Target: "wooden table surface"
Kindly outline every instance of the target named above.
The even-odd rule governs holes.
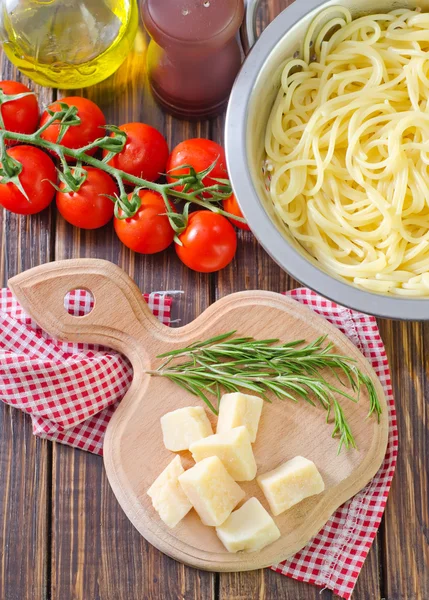
[[[268,570],[236,574],[213,574],[186,567],[164,556],[144,540],[127,520],[111,491],[103,469],[102,459],[88,453],[33,438],[29,418],[18,411],[1,405],[0,410],[0,600],[253,600],[319,600],[319,589],[297,582]],[[429,474],[429,324],[380,321],[379,325],[389,355],[399,423],[400,449],[396,473],[382,525],[363,568],[353,598],[357,600],[429,600],[429,504],[427,495]],[[173,250],[149,257],[134,254],[119,243],[110,224],[94,233],[77,230],[63,221],[53,206],[30,219],[6,213],[0,214],[1,279],[4,286],[10,276],[45,262],[75,257],[96,257],[110,260],[124,268],[143,291],[162,290],[184,290],[184,296],[174,304],[174,314],[185,323],[193,319],[216,299],[234,291],[259,288],[278,292],[293,288],[297,284],[269,258],[250,233],[240,233],[237,257],[229,267],[211,276],[194,273],[180,263]],[[157,127],[166,135],[170,147],[189,137],[206,137],[223,142],[223,118],[195,123],[179,121],[164,114],[154,103],[146,85],[144,68],[145,38],[140,34],[133,54],[112,78],[93,88],[76,91],[98,102],[111,124],[142,121]],[[289,3],[285,0],[268,0],[258,15],[260,28]],[[43,105],[66,93],[34,87]],[[25,79],[2,57],[2,79]],[[336,597],[326,590],[321,597],[325,600]]]

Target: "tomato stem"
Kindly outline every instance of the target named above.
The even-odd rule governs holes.
[[[9,131],[4,129],[0,130],[0,160],[2,164],[0,175],[14,182],[23,193],[18,176],[22,167],[7,154],[5,139],[35,146],[57,155],[64,171],[60,175],[60,180],[76,192],[85,179],[83,164],[96,168],[110,175],[118,183],[119,195],[112,199],[115,203],[115,215],[119,218],[129,218],[135,215],[141,206],[141,202],[138,191],[143,188],[162,194],[166,207],[166,214],[175,233],[180,234],[187,226],[189,204],[191,203],[237,221],[245,223],[245,219],[226,212],[220,206],[220,202],[231,195],[232,191],[229,180],[216,180],[215,184],[207,185],[202,181],[214,168],[216,161],[202,172],[196,172],[194,168],[188,165],[184,165],[174,170],[187,168],[190,172],[182,175],[169,174],[175,181],[168,183],[157,183],[132,175],[114,167],[108,163],[112,157],[123,149],[126,141],[126,133],[115,126],[109,125],[104,129],[114,132],[113,136],[107,135],[79,148],[69,148],[59,142],[51,142],[40,136],[50,125],[56,123],[60,126],[59,140],[63,139],[67,129],[80,123],[76,107],[60,103],[60,112],[50,113],[50,118],[34,134],[26,134]],[[169,196],[177,201],[185,201],[185,208],[181,212],[173,212],[169,200]],[[103,148],[109,153],[102,161],[87,153],[96,148]],[[78,173],[73,175],[65,157],[75,159],[79,165]],[[134,185],[134,191],[129,199],[124,185]],[[4,101],[0,95],[0,107]]]
[[[22,164],[11,156],[7,154],[7,151],[5,141],[5,137],[0,130],[0,158],[1,162],[0,173],[1,180],[7,183],[14,183],[30,204],[31,202],[19,178],[19,176],[22,170]]]
[[[55,115],[58,113],[53,113],[55,114],[51,114],[50,118],[33,134],[21,134],[24,135],[28,135],[31,137],[38,135],[36,136],[39,138],[41,133],[42,133],[57,120],[57,116]]]
[[[31,95],[35,96],[36,94],[30,91],[16,94],[7,94],[2,90],[0,88],[0,108],[4,104],[8,102],[18,100],[27,96]],[[5,129],[2,112],[0,109],[0,128]]]

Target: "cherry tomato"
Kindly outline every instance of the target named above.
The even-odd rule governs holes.
[[[236,233],[230,222],[224,216],[205,210],[190,213],[187,229],[179,236],[182,246],[176,243],[176,252],[183,263],[193,270],[206,273],[218,271],[228,265],[232,260],[235,254],[237,245]]]
[[[52,200],[56,190],[50,182],[55,183],[57,179],[56,169],[54,164],[50,157],[41,150],[35,147],[24,145],[18,145],[7,150],[7,154],[22,164],[22,170],[18,177],[21,184],[29,199],[25,197],[14,183],[1,183],[0,177],[0,205],[12,212],[19,214],[34,214],[40,212],[49,205]]]
[[[204,186],[209,186],[216,183],[213,178],[219,178],[223,179],[228,178],[225,153],[223,148],[215,142],[210,140],[199,138],[195,138],[181,142],[173,149],[168,160],[167,167],[167,173],[171,173],[167,177],[168,181],[172,183],[175,179],[170,175],[174,175],[189,174],[189,169],[182,169],[176,168],[185,165],[190,165],[198,172],[203,171],[216,161],[216,165],[208,176],[203,179]],[[179,191],[183,188],[177,185]]]
[[[3,104],[0,109],[4,124],[5,129],[11,131],[26,134],[31,134],[35,132],[37,128],[39,119],[39,109],[37,99],[35,95],[31,94],[20,99],[9,101]],[[29,88],[21,83],[7,80],[5,81],[0,81],[0,89],[7,95],[15,95],[30,92]]]
[[[243,218],[243,215],[234,194],[223,200],[223,210],[235,216]],[[243,230],[250,231],[249,226],[245,223],[232,219],[229,220],[237,227]]]
[[[117,188],[115,183],[111,177],[106,173],[98,169],[90,167],[84,167],[87,173],[87,177],[77,192],[67,192],[57,191],[56,196],[56,203],[60,213],[66,221],[75,226],[84,229],[95,229],[103,226],[110,221],[113,216],[114,210],[114,203],[104,195],[114,196],[117,192]],[[61,182],[60,187],[61,191],[65,188],[65,184]]]
[[[127,133],[127,141],[122,151],[114,156],[109,162],[110,165],[134,176],[143,178],[149,181],[155,181],[159,178],[161,174],[166,172],[166,166],[169,153],[168,146],[166,141],[159,131],[152,127],[143,123],[130,123],[119,126],[119,128]],[[103,151],[105,157],[108,151]],[[114,136],[113,132],[110,136]]]
[[[61,140],[61,144],[72,149],[76,149],[86,145],[105,135],[105,131],[103,127],[106,123],[105,117],[101,110],[95,103],[88,99],[80,97],[65,97],[50,105],[49,109],[55,112],[61,111],[60,102],[69,105],[78,107],[78,116],[82,122],[78,125],[71,125]],[[52,123],[46,130],[42,132],[41,137],[46,140],[51,142],[56,143],[60,132],[60,125],[57,123]],[[41,117],[40,125],[43,126],[50,117],[49,113],[46,110]],[[95,153],[96,149],[93,149],[87,152],[91,155]]]
[[[133,217],[124,219],[114,218],[114,226],[116,233],[121,241],[129,248],[134,251],[144,254],[151,254],[159,252],[165,249],[172,243],[174,236],[174,232],[170,224],[168,217],[165,215],[166,209],[162,196],[156,192],[148,190],[140,190],[139,195],[141,199],[141,207]]]

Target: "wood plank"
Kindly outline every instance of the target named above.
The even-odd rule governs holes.
[[[50,443],[33,438],[30,418],[19,411],[0,404],[0,598],[7,600],[44,600],[47,596],[48,579],[50,471]],[[35,265],[52,260],[51,244],[52,224],[52,209],[47,209],[38,215],[31,217],[22,217],[3,210],[0,214],[0,279],[4,287],[8,278]],[[52,96],[51,90],[39,88],[20,75],[2,53],[1,64],[2,79],[19,80],[38,92],[39,101],[43,105],[49,102]]]
[[[59,559],[53,558],[54,578],[52,598],[146,598],[213,597],[214,590],[212,581],[167,559],[154,550],[136,542],[132,528],[116,505],[103,475],[99,458],[58,446],[55,451],[54,546]],[[389,600],[421,600],[429,597],[426,574],[429,561],[427,539],[429,521],[425,502],[428,479],[427,412],[424,395],[429,386],[425,351],[429,346],[429,328],[382,321],[382,332],[387,346],[392,349],[391,364],[401,429],[401,450],[396,478],[386,512],[384,574],[385,597]],[[44,599],[48,574],[46,567],[46,506],[49,444],[33,440],[29,420],[16,411],[0,407],[0,484],[1,544],[0,597],[9,600]],[[135,257],[116,242],[109,225],[101,235],[81,233],[67,226],[59,219],[57,224],[60,232],[56,246],[57,257],[88,255],[108,258],[124,266],[147,289],[180,287],[188,292],[178,308],[185,321],[191,319],[210,302],[209,279],[181,271],[173,251],[158,257]],[[3,279],[33,265],[50,260],[50,211],[27,220],[8,215],[2,220],[1,271]],[[250,234],[240,234],[243,241],[239,251],[240,260],[225,275],[223,286],[218,295],[255,286],[254,281],[265,271],[259,286],[268,289],[283,289],[292,284],[277,268],[268,266],[269,260],[259,248],[256,254]],[[292,587],[286,589],[283,583],[289,579],[266,570],[262,572],[239,574],[220,580],[220,598],[310,598],[309,586],[291,582]],[[373,547],[359,579],[354,599],[380,598],[378,582],[378,547]],[[151,124],[171,129],[172,121],[153,109],[146,96],[142,114],[150,114]],[[128,94],[126,82],[117,93],[125,93],[121,105],[130,100],[134,114],[139,114],[141,94]],[[122,71],[121,80],[144,78],[137,61],[127,74]],[[101,104],[108,105],[111,99],[110,83],[98,86]],[[276,13],[281,0],[271,0],[270,19]],[[401,348],[401,361],[393,361],[393,348]],[[7,69],[2,76],[15,79],[15,72]],[[175,129],[174,138],[179,142],[181,129]],[[67,236],[71,240],[69,244],[58,240]],[[141,572],[140,579],[135,579],[138,568]],[[83,531],[83,541],[76,538]],[[104,555],[96,558],[103,548]],[[83,589],[86,595],[77,595]]]
[[[429,345],[429,323],[403,323],[381,320],[380,325],[382,336],[388,352],[395,398],[399,431],[399,451],[396,472],[386,509],[384,524],[384,581],[385,593],[387,600],[426,600],[429,596],[429,579],[428,575],[429,563],[429,505],[427,497],[429,482],[429,448],[428,409],[429,369],[428,353]]]
[[[292,580],[287,577],[268,569],[251,572],[224,574],[220,575],[219,600],[330,600],[342,600],[327,589],[321,594],[320,588],[301,582]],[[353,600],[375,600],[381,597],[379,582],[378,559],[371,556],[374,552],[377,556],[379,550],[377,539],[373,545],[359,577],[353,596]],[[398,596],[396,600],[408,600],[408,596]],[[385,600],[393,600],[389,594]]]
[[[217,299],[235,291],[242,290],[261,289],[280,292],[296,287],[296,283],[281,269],[272,260],[258,243],[252,234],[238,229],[238,246],[235,259],[229,266],[215,275],[215,294]],[[287,600],[316,600],[319,596],[319,590],[311,586],[298,582],[267,569],[260,571],[241,573],[223,573],[219,575],[219,600],[251,600],[255,599],[272,600],[279,598]],[[223,116],[212,122],[211,138],[222,141],[223,135]]]
[[[381,579],[381,564],[380,560],[383,550],[383,539],[380,531],[376,537],[372,545],[366,560],[359,575],[353,595],[353,600],[360,600],[377,599],[382,597],[383,583]],[[333,600],[340,600],[339,596],[333,595]],[[385,600],[391,600],[390,597]]]
[[[219,595],[219,600],[277,600],[281,598],[283,600],[317,600],[321,598],[319,589],[301,582],[293,581],[286,577],[267,569],[257,571],[241,573],[222,574],[220,578]],[[330,595],[323,594],[323,600],[330,598]],[[284,580],[290,581],[290,585],[284,585]]]
[[[107,600],[176,599],[180,598],[206,600],[214,598],[215,579],[213,575],[188,568],[163,555],[142,538],[127,519],[118,504],[106,479],[101,458],[57,445],[54,448],[54,508],[52,563],[52,600],[76,599]],[[194,273],[183,266],[175,255],[174,249],[152,256],[136,255],[124,247],[116,237],[111,224],[95,232],[80,231],[68,225],[58,215],[55,259],[84,256],[106,258],[123,267],[134,279],[142,291],[167,290],[184,290],[184,297],[175,301],[174,312],[186,324],[210,304],[210,278]],[[185,138],[198,136],[207,137],[209,125],[181,122],[165,116],[154,103],[147,88],[144,72],[144,39],[140,38],[138,52],[109,80],[82,93],[100,104],[109,122],[117,124],[135,121],[146,122],[160,129],[167,137],[170,147]]]
[[[236,257],[230,268],[222,271],[217,276],[216,292],[217,298],[240,289],[266,289],[279,292],[291,289],[300,285],[280,269],[254,239],[251,233],[238,231],[239,243]],[[264,572],[241,574],[220,574],[220,599],[245,598],[247,592],[249,598],[276,598],[307,599],[319,597],[319,590],[315,587],[294,581],[273,571],[265,570]],[[377,537],[358,579],[355,594],[356,600],[380,597],[379,572],[379,557],[380,549]],[[261,5],[257,17],[257,31],[260,32],[282,11],[294,0],[265,0]],[[223,118],[219,118],[213,122],[211,133],[214,139],[222,140]],[[324,591],[323,598],[337,598],[330,591]]]

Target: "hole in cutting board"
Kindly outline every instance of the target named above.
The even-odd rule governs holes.
[[[93,294],[89,290],[81,288],[76,288],[67,292],[64,298],[64,307],[69,314],[76,317],[82,317],[90,313],[93,309],[95,301]]]

